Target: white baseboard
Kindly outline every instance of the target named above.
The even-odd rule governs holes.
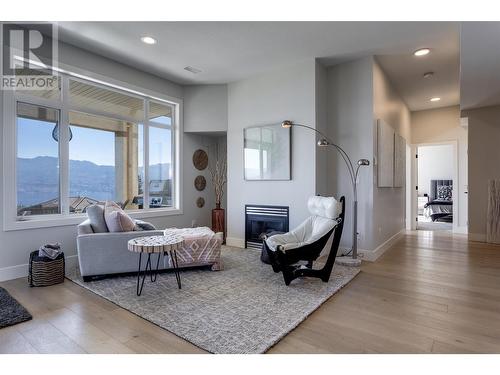
[[[403,229],[394,235],[382,244],[373,250],[359,249],[358,247],[358,254],[361,259],[372,262],[376,261],[383,253],[393,246],[394,243],[401,238],[406,231],[407,230]],[[235,247],[244,248],[245,241],[243,239],[231,237],[226,237],[226,245]],[[342,254],[347,254],[351,250],[350,247],[339,246],[338,257]]]
[[[463,234],[467,234],[468,232],[468,227],[466,226],[460,226],[453,228],[453,233]]]
[[[11,280],[28,276],[29,268],[29,264],[25,264],[17,265],[8,267],[0,268],[0,282],[5,281]],[[75,267],[78,261],[77,255],[65,256],[65,265],[66,271]]]
[[[362,260],[374,262],[383,254],[390,248],[403,236],[406,231],[407,230],[403,229],[391,237],[383,243],[373,250],[359,249],[357,250],[362,256]]]
[[[243,239],[231,237],[226,237],[226,245],[229,246],[241,248],[245,248],[245,240]]]
[[[19,265],[1,268],[0,271],[0,282],[11,280],[23,277],[26,277],[28,274],[28,264],[21,264],[23,265]]]
[[[470,241],[481,242],[486,242],[486,234],[478,233],[468,233],[468,238]]]

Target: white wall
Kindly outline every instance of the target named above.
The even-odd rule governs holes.
[[[194,86],[184,86],[184,132],[227,132],[227,85],[194,85]]]
[[[316,61],[315,70],[315,99],[316,129],[328,136],[328,81],[327,70],[323,65]],[[328,185],[328,177],[330,173],[328,162],[329,149],[328,150],[317,147],[315,148],[316,158],[315,172],[316,174],[316,193],[323,196],[333,195],[333,192],[329,194]]]
[[[482,241],[486,241],[486,221],[488,194],[488,181],[491,179],[500,179],[500,153],[499,149],[500,133],[500,106],[491,106],[462,112],[462,117],[468,117],[469,143],[468,161],[469,201],[469,238],[473,240]]]
[[[410,138],[410,112],[372,56],[328,68],[328,135],[346,151],[355,164],[360,157],[370,160],[371,166],[361,168],[358,186],[358,216],[359,248],[367,259],[373,260],[381,254],[380,246],[397,234],[405,227],[405,188],[378,188],[375,164],[377,143],[376,119],[381,119],[392,126],[396,131],[406,139]],[[337,153],[331,150],[328,159],[328,168],[329,176],[327,189],[336,195],[345,195],[347,199],[347,213],[342,240],[342,246],[351,248],[352,244],[352,188],[344,162]]]
[[[373,130],[372,126],[373,106],[373,90],[372,67],[373,59],[370,57],[338,65],[328,68],[327,77],[327,87],[328,91],[327,108],[328,136],[335,142],[343,148],[354,161],[362,158],[366,158],[371,161],[373,153]],[[341,243],[342,247],[349,249],[352,245],[352,205],[353,201],[352,188],[347,169],[344,162],[336,150],[332,148],[326,148],[317,151],[328,153],[328,191],[336,196],[346,196],[346,218]],[[358,219],[359,247],[365,249],[371,248],[372,228],[373,187],[371,182],[373,178],[373,165],[362,169],[360,173],[358,189]]]
[[[458,182],[456,184],[458,187],[455,199],[459,200],[456,208],[458,212],[457,216],[458,220],[457,224],[460,231],[466,231],[468,219],[468,171],[468,130],[460,125],[460,110],[459,106],[447,107],[429,110],[417,111],[411,113],[411,138],[413,144],[417,144],[436,143],[452,141],[457,143]]]
[[[3,215],[0,215],[0,269],[0,281],[23,276],[27,274],[27,264],[29,253],[45,243],[57,241],[61,243],[66,255],[70,257],[76,254],[76,225],[16,231],[3,231]],[[120,64],[116,62],[92,54],[71,46],[62,45],[59,51],[60,60],[65,64],[89,71],[140,87],[182,99],[183,93],[182,87],[176,84]],[[208,188],[204,193],[208,204],[202,209],[197,208],[195,202],[200,193],[195,190],[193,183],[195,176],[201,173],[193,167],[191,160],[195,149],[207,146],[207,140],[201,136],[193,134],[185,134],[183,138],[183,215],[160,217],[148,219],[160,228],[172,226],[191,226],[193,219],[199,225],[210,225],[210,209],[214,207],[210,202],[210,191]],[[2,155],[0,152],[0,170],[3,176],[3,164]],[[0,197],[3,197],[3,184],[0,184]],[[209,181],[208,170],[202,172]],[[0,131],[0,144],[3,144],[3,135]],[[0,103],[1,112],[3,112],[3,99]]]
[[[419,196],[423,196],[425,194],[430,194],[430,181],[438,179],[440,180],[449,179],[449,180],[453,179],[454,159],[454,149],[452,145],[434,145],[432,146],[422,146],[418,147],[418,192]]]
[[[228,244],[241,245],[244,238],[244,204],[255,204],[284,205],[290,207],[290,227],[295,227],[308,216],[306,203],[308,197],[315,194],[315,136],[313,132],[300,128],[292,128],[292,179],[288,181],[245,181],[243,174],[243,128],[256,125],[278,124],[285,119],[314,126],[316,120],[314,99],[315,95],[315,61],[311,60],[299,64],[233,83],[228,84],[228,129],[227,136],[228,168],[228,195],[227,200]]]
[[[373,144],[374,155],[377,155],[377,140],[376,133],[377,119],[381,119],[390,126],[409,143],[411,138],[410,131],[410,111],[385,74],[376,61],[374,61],[373,70]],[[373,236],[371,249],[375,249],[399,233],[405,228],[406,218],[406,191],[404,187],[396,188],[379,188],[377,185],[377,168],[374,166],[373,191]]]

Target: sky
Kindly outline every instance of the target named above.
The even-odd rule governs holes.
[[[111,132],[74,126],[70,126],[73,136],[70,142],[70,160],[83,160],[90,161],[98,165],[102,165],[115,166],[115,158],[114,134]],[[17,126],[18,152],[18,157],[25,158],[32,158],[40,156],[47,156],[58,157],[58,144],[52,137],[52,132],[56,123],[20,118],[18,118]],[[150,127],[150,153],[149,157],[151,165],[171,162],[171,135],[169,130],[154,127]],[[142,145],[142,136],[139,139]],[[139,152],[143,151],[141,146]]]

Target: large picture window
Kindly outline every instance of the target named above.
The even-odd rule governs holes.
[[[26,91],[14,93],[11,103],[15,105],[15,130],[12,134],[15,141],[15,196],[17,220],[25,221],[41,217],[69,216],[84,213],[89,205],[108,200],[115,201],[127,210],[142,212],[163,209],[171,210],[179,207],[176,191],[176,132],[178,128],[175,115],[178,103],[155,99],[136,93],[62,74],[61,95],[42,95]]]

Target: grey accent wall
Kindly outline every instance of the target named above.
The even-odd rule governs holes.
[[[376,61],[374,61],[373,66],[373,145],[374,155],[377,155],[377,139],[376,134],[377,119],[382,119],[389,125],[394,128],[395,132],[405,138],[407,143],[411,143],[410,136],[410,111]],[[373,191],[373,232],[372,249],[376,248],[398,233],[405,228],[406,208],[406,195],[405,188],[381,188],[377,187],[377,168],[374,168]]]
[[[500,105],[462,111],[462,117],[468,117],[468,169],[469,205],[468,209],[469,225],[469,238],[473,240],[482,241],[486,241],[486,222],[488,195],[488,181],[491,179],[500,179],[500,154],[499,150],[500,130]]]
[[[227,136],[228,168],[228,199],[227,203],[228,243],[241,244],[244,239],[244,204],[265,204],[290,206],[290,227],[296,226],[308,216],[307,199],[316,193],[315,166],[315,133],[306,129],[292,128],[292,181],[245,181],[243,174],[243,129],[250,126],[273,124],[278,124],[286,118],[299,123],[315,126],[315,61],[311,60],[255,77],[228,84],[228,129]]]
[[[322,133],[328,135],[327,109],[328,105],[328,99],[327,70],[323,65],[316,61],[315,70],[315,95],[316,117],[316,129]],[[316,163],[315,167],[316,177],[316,194],[327,196],[329,195],[328,184],[328,177],[331,172],[328,163],[328,156],[331,151],[329,148],[323,148],[315,147],[316,159]],[[318,140],[321,137],[317,137]]]
[[[373,59],[370,57],[330,67],[327,72],[327,87],[328,91],[327,108],[328,135],[332,140],[343,148],[354,161],[363,158],[373,160],[373,80],[372,71]],[[343,247],[352,247],[352,206],[353,202],[352,187],[347,169],[343,160],[335,149],[328,147],[328,178],[327,183],[328,191],[336,196],[344,195],[346,199],[346,219],[341,243]],[[358,187],[358,218],[359,248],[364,249],[371,249],[372,234],[373,178],[373,165],[361,170]]]
[[[194,85],[194,86],[184,86],[184,132],[227,132],[227,85]]]
[[[380,118],[390,125],[408,141],[410,136],[410,112],[372,56],[328,68],[327,80],[328,98],[327,113],[328,135],[348,153],[354,164],[360,157],[370,160],[371,165],[360,170],[358,185],[358,245],[361,251],[370,253],[403,229],[405,221],[405,188],[377,188],[376,171],[377,137],[376,120]],[[351,248],[352,244],[352,187],[347,169],[339,154],[332,149],[328,157],[328,177],[328,191],[337,196],[345,195],[347,200],[347,213],[342,240],[342,246]]]

